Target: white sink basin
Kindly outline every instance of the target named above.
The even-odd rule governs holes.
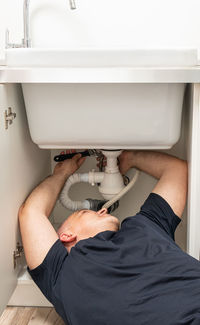
[[[74,49],[66,50],[58,49],[22,48],[17,49],[6,49],[6,64],[10,67],[189,67],[197,65],[197,50],[193,49],[177,49],[156,50],[113,49]]]
[[[166,70],[171,68],[173,74],[176,69],[197,66],[197,51],[188,49],[182,50],[142,50],[120,49],[76,49],[66,50],[23,48],[25,49],[6,49],[6,62],[9,70],[22,76],[28,72],[29,78],[22,82],[22,86],[30,131],[32,139],[40,148],[70,148],[123,149],[169,149],[178,141],[180,134],[182,107],[185,87],[184,83],[156,83],[156,77],[152,78],[153,83],[118,83],[118,76],[127,72],[127,80],[131,79],[131,74],[135,75],[140,68],[149,71],[153,70],[152,74],[156,76],[155,70]],[[113,82],[85,82],[92,72],[96,74],[103,72],[108,75],[114,73]],[[51,76],[62,75],[64,69],[64,75],[71,75],[72,82],[52,81]],[[48,72],[50,77],[41,82],[33,82],[32,76]],[[80,83],[80,73],[84,73],[84,83]],[[88,68],[86,72],[83,68]],[[65,68],[69,68],[67,72]]]

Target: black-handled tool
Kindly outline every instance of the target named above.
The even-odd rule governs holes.
[[[69,159],[70,159],[76,155],[77,154],[81,154],[82,157],[90,156],[91,154],[92,153],[88,150],[81,152],[70,153],[68,154],[61,154],[54,157],[54,161],[59,162]]]

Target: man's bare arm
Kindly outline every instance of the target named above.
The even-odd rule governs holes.
[[[170,155],[163,153],[151,151],[143,151],[135,150],[133,151],[124,151],[119,158],[120,162],[120,169],[123,175],[129,168],[135,167],[142,171],[147,173],[159,180],[154,188],[152,192],[156,193],[162,196],[169,204],[177,216],[181,217],[186,203],[187,193],[187,183],[188,179],[187,170],[187,162]]]
[[[50,248],[55,243],[58,238],[58,236],[48,219],[55,204],[59,194],[68,177],[78,169],[84,160],[80,155],[76,155],[71,159],[57,164],[52,175],[48,177],[34,189],[25,202],[21,207],[19,211],[19,217],[20,227],[25,254],[28,266],[32,269],[41,264]]]

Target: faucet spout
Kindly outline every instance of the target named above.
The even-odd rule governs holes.
[[[71,10],[76,9],[76,5],[75,0],[69,0],[70,2],[70,8],[73,9]]]
[[[24,24],[24,37],[22,41],[23,47],[27,47],[27,48],[31,47],[30,30],[30,19],[29,10],[30,0],[24,0],[23,14]],[[72,10],[77,8],[76,7],[75,0],[69,0],[70,7]]]
[[[24,38],[22,39],[22,43],[23,47],[31,47],[30,33],[29,31],[30,27],[30,23],[29,21],[30,19],[29,14],[29,10],[30,0],[24,0],[23,10],[23,14],[24,30]]]
[[[30,16],[29,12],[30,0],[24,0],[23,11],[24,30],[24,37],[22,41],[22,47],[26,47],[27,48],[31,47],[30,30]],[[71,10],[76,9],[76,5],[75,0],[69,0],[70,8]]]
[[[11,48],[20,48],[24,47],[25,48],[29,48],[31,47],[30,30],[30,16],[29,12],[30,0],[24,0],[23,9],[23,13],[24,31],[24,38],[22,39],[22,43],[18,44],[10,43],[9,40],[9,31],[7,28],[6,30],[5,45],[6,49]],[[71,10],[76,9],[76,5],[75,0],[69,0],[70,8],[73,9]]]

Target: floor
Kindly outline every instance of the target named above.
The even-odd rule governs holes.
[[[0,318],[0,325],[65,325],[65,324],[61,318],[59,317],[54,308],[44,307],[46,308],[30,307],[7,307]]]

